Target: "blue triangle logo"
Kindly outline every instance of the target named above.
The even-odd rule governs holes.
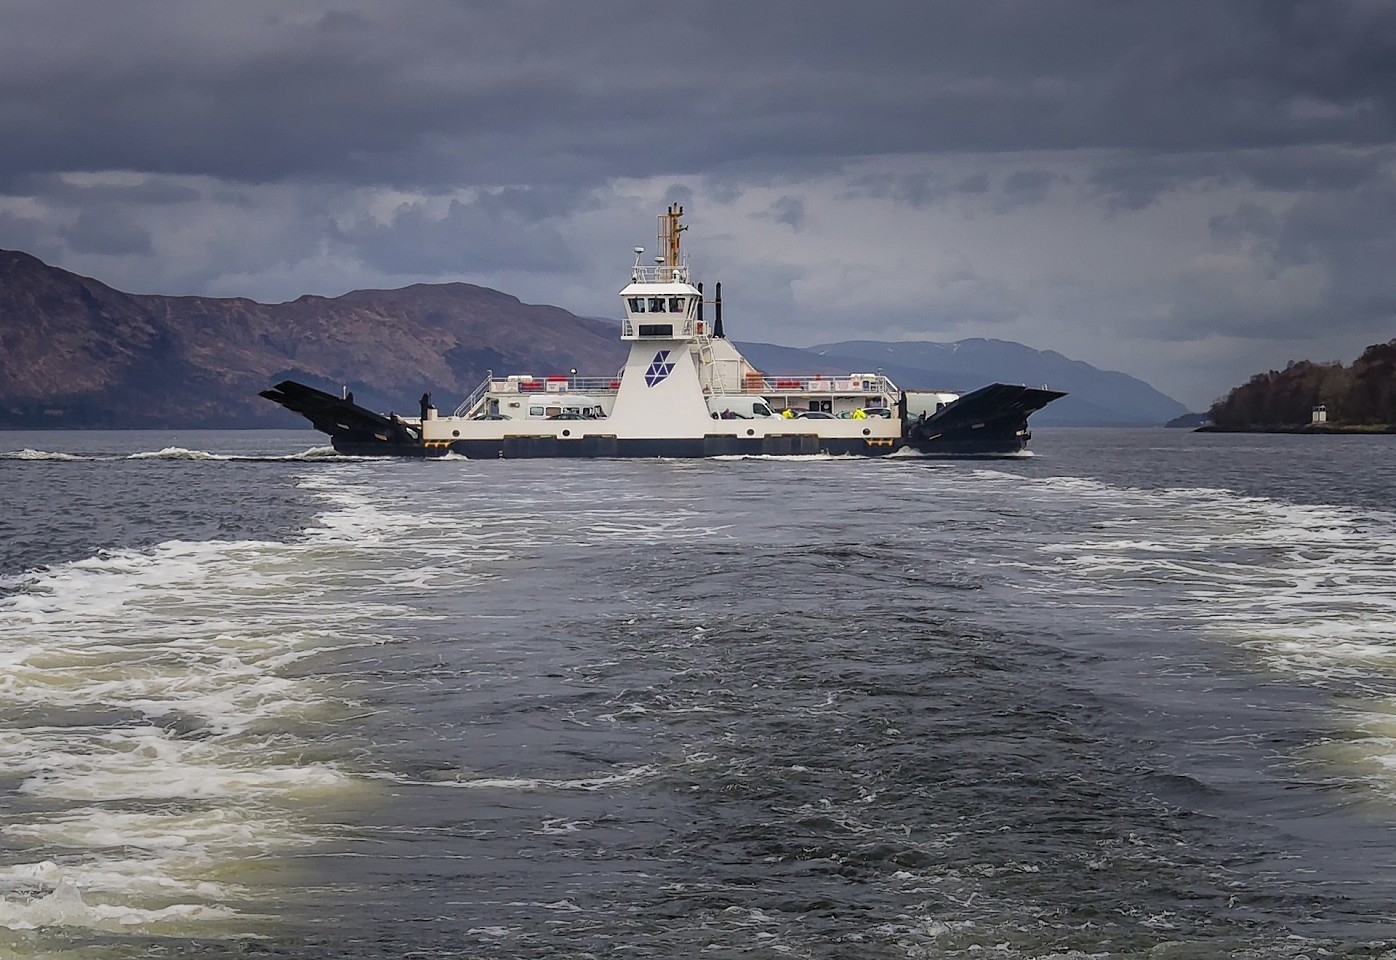
[[[669,360],[670,351],[663,350],[657,352],[653,360],[645,372],[645,379],[648,387],[653,387],[668,377],[674,368],[675,364]]]

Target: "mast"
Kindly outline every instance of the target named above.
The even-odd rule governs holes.
[[[680,233],[687,229],[687,225],[680,224],[680,219],[683,214],[683,207],[677,204],[671,204],[665,214],[659,215],[659,249],[664,251],[666,268],[671,271],[681,267],[680,252]]]

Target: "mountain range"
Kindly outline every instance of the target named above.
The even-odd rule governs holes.
[[[257,396],[259,391],[282,379],[295,379],[332,392],[352,390],[358,403],[377,410],[410,412],[423,390],[432,390],[437,406],[447,413],[490,373],[563,373],[574,368],[581,376],[610,376],[622,365],[626,351],[615,322],[577,316],[555,306],[526,304],[500,291],[464,283],[419,284],[396,290],[358,290],[333,298],[307,295],[286,303],[264,304],[247,299],[131,294],[47,264],[21,251],[0,251],[0,428],[201,428],[301,427],[304,421]],[[904,388],[966,391],[993,381],[1045,384],[1071,394],[1033,417],[1036,424],[1161,424],[1186,409],[1138,379],[1007,341],[973,339],[954,343],[850,341],[802,349],[757,343],[739,344],[754,365],[771,373],[830,374],[881,370]]]

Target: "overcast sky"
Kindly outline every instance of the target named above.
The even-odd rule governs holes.
[[[268,302],[424,281],[465,280],[588,315],[615,317],[634,246],[654,247],[655,217],[672,200],[687,207],[686,249],[699,277],[723,281],[727,328],[734,337],[800,346],[840,339],[1010,339],[1139,376],[1197,410],[1253,374],[1295,359],[1351,361],[1365,345],[1396,338],[1396,9],[1393,0],[695,0],[637,3],[602,0],[0,0],[0,243],[132,292],[244,296]]]

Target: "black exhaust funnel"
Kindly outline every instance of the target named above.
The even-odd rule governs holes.
[[[714,336],[719,339],[725,339],[722,316],[722,303],[721,284],[719,281],[715,286],[715,311]]]

